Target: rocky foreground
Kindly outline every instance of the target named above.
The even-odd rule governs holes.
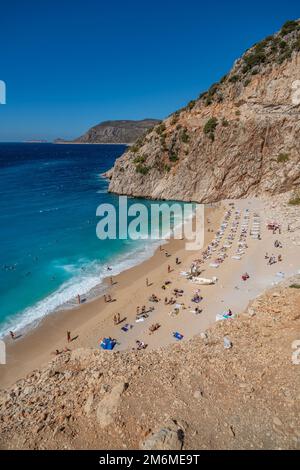
[[[300,275],[256,299],[245,313],[234,319],[217,323],[206,332],[190,341],[155,351],[114,353],[89,349],[80,349],[58,356],[43,369],[35,371],[10,389],[0,392],[0,445],[2,449],[60,449],[111,448],[132,449],[300,449],[300,354],[293,348],[295,340],[300,340]]]

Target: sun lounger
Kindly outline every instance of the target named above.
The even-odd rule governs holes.
[[[214,268],[218,268],[220,265],[220,263],[210,263],[209,266]]]
[[[191,281],[197,284],[204,285],[210,285],[215,284],[215,283],[217,279],[216,277],[210,278],[200,278],[194,277]]]
[[[233,255],[231,258],[235,260],[241,260],[241,256],[237,255]]]

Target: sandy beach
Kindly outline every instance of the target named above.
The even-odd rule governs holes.
[[[107,279],[107,294],[111,296],[113,302],[105,302],[103,297],[79,306],[73,310],[61,311],[47,316],[38,327],[16,340],[7,339],[7,364],[0,367],[0,386],[4,388],[49,361],[56,350],[71,349],[82,347],[98,348],[102,337],[111,337],[117,341],[113,352],[135,348],[137,339],[149,349],[163,347],[176,341],[172,333],[176,332],[183,336],[183,341],[203,332],[216,321],[216,317],[230,310],[233,315],[241,313],[253,299],[267,288],[295,273],[300,269],[300,252],[291,241],[285,220],[277,220],[281,225],[280,231],[273,232],[266,227],[271,218],[271,211],[266,212],[266,204],[258,199],[245,199],[236,201],[226,201],[214,209],[206,209],[205,217],[207,222],[205,229],[205,249],[210,243],[211,249],[210,254],[200,265],[202,278],[218,277],[214,285],[199,285],[186,278],[182,273],[188,271],[194,260],[202,257],[201,252],[185,251],[185,240],[172,240],[156,251],[152,258],[135,267],[125,271],[113,279],[113,286]],[[142,321],[136,321],[137,306],[145,306],[148,313]],[[266,255],[274,255],[276,262],[270,265]],[[119,312],[121,322],[115,326],[113,318]],[[216,245],[211,243],[223,223]],[[158,302],[148,301],[152,294],[160,298]],[[156,324],[160,326],[152,334],[148,328]],[[174,289],[183,290],[182,294],[175,298]],[[172,296],[176,304],[164,303],[167,296],[168,302]],[[273,247],[276,240],[281,241],[282,247]],[[195,295],[201,298],[198,304],[192,301]],[[71,332],[71,341],[67,343],[67,331]],[[241,278],[244,273],[249,273],[249,278],[245,280]],[[180,264],[176,264],[175,258],[180,259]],[[201,313],[194,313],[197,306]],[[161,287],[168,281],[165,290]],[[278,261],[278,255],[282,256],[282,261]],[[215,264],[217,258],[222,261]],[[225,214],[230,211],[225,221]],[[172,269],[168,273],[168,265]],[[166,257],[166,251],[171,255]]]

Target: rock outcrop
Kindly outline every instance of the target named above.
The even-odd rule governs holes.
[[[207,202],[264,194],[277,194],[299,186],[300,180],[300,21],[288,21],[279,32],[250,48],[234,65],[230,73],[195,100],[166,119],[121,156],[106,176],[110,179],[109,192],[160,199],[178,199],[188,201]]]
[[[154,119],[145,119],[136,121],[132,120],[123,120],[105,121],[91,128],[84,134],[73,141],[76,143],[126,143],[130,144],[135,142],[138,139],[142,137],[151,129],[161,121]]]

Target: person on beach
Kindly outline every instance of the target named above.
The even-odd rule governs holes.
[[[10,330],[10,335],[13,340],[15,339],[15,334],[11,331]]]
[[[81,302],[81,299],[79,294],[78,293],[77,298],[78,304],[82,303]]]
[[[169,264],[168,266],[168,273],[172,272],[171,271],[171,268]]]
[[[71,332],[69,331],[67,331],[67,340],[69,344],[71,341]]]
[[[146,285],[148,288],[149,285],[149,281],[147,277],[146,279]]]
[[[114,278],[110,277],[110,284],[113,285],[113,279]]]

